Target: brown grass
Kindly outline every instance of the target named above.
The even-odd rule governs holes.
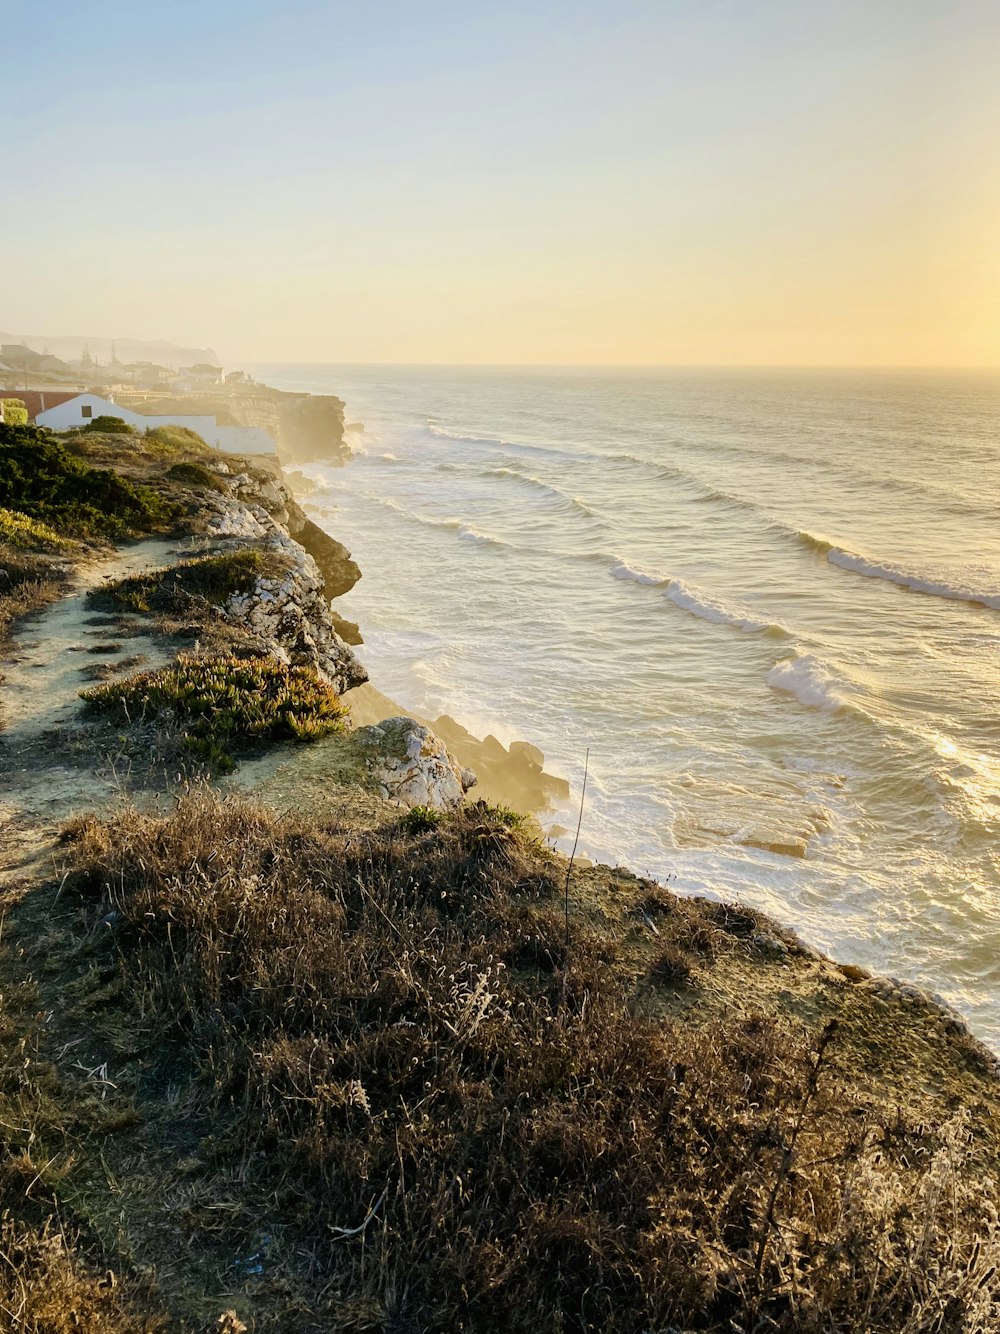
[[[28,1226],[5,1212],[0,1218],[0,1316],[4,1329],[24,1334],[151,1334],[165,1328],[165,1321],[154,1317],[132,1315],[120,1305],[116,1276],[110,1270],[99,1276],[87,1272],[69,1241],[51,1219],[39,1226]]]
[[[212,1161],[255,1181],[268,1200],[267,1221],[301,1262],[277,1298],[255,1304],[256,1329],[698,1331],[990,1331],[1000,1318],[997,1221],[991,1184],[968,1170],[969,1125],[961,1113],[938,1129],[879,1114],[836,1062],[836,1036],[759,1015],[697,1025],[638,1017],[608,944],[574,925],[568,943],[554,894],[562,875],[530,837],[481,804],[421,831],[399,823],[374,831],[296,826],[249,805],[196,793],[165,820],[131,812],[74,830],[78,871],[67,887],[120,979],[116,1003],[155,1085],[194,1067],[188,1113],[211,1127]],[[751,949],[761,921],[732,909],[672,907],[668,896],[656,906],[672,986],[684,985],[683,967],[707,966],[701,942],[686,942],[698,914],[723,947]]]

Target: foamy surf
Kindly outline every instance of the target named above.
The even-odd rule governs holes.
[[[827,560],[838,567],[868,578],[879,579],[913,591],[950,600],[978,605],[1000,611],[1000,594],[951,585],[947,582],[926,578],[920,574],[877,562],[834,546],[827,554]]]
[[[748,633],[788,634],[782,626],[756,618],[743,608],[736,607],[686,583],[682,579],[666,574],[641,569],[633,566],[623,559],[616,559],[610,571],[614,578],[647,586],[663,588],[665,598],[676,606],[702,620],[714,624],[728,625]]]
[[[625,559],[617,559],[612,566],[611,571],[612,577],[620,580],[634,582],[641,585],[656,586],[664,585],[670,583],[670,576],[658,573],[645,571],[632,566]]]
[[[844,706],[848,701],[843,684],[811,653],[780,660],[767,675],[767,684],[774,689],[793,694],[804,706],[826,712],[832,712]]]

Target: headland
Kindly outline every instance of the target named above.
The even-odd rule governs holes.
[[[987,1330],[999,1307],[995,1194],[1000,1096],[996,1062],[955,1017],[922,992],[826,959],[762,915],[736,905],[682,897],[623,868],[573,865],[547,847],[530,815],[562,792],[533,747],[475,739],[450,719],[409,719],[377,690],[355,652],[362,634],[330,606],[362,576],[346,548],[312,522],[279,463],[215,452],[192,436],[85,429],[59,437],[27,427],[0,427],[0,623],[4,636],[0,759],[3,1071],[3,1254],[0,1302],[33,1329],[307,1330]]]

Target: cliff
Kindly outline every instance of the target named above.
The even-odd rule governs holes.
[[[238,384],[181,396],[162,397],[134,403],[136,410],[183,415],[214,415],[220,424],[258,427],[268,432],[276,442],[281,460],[290,465],[314,462],[338,465],[349,459],[351,452],[345,440],[344,401],[334,396],[292,393],[257,384]]]
[[[1000,1159],[1000,1082],[995,1061],[947,1011],[919,991],[825,959],[767,918],[733,904],[683,898],[622,868],[572,866],[546,848],[523,815],[474,799],[458,747],[476,747],[502,771],[504,753],[544,785],[540,752],[475,740],[447,718],[435,730],[410,719],[368,720],[387,706],[336,629],[327,594],[358,577],[345,548],[320,542],[279,474],[205,452],[166,457],[135,437],[88,437],[64,451],[0,428],[0,447],[32,466],[1,468],[0,548],[5,727],[1,735],[0,1144],[3,1148],[0,1309],[17,1310],[24,1328],[189,1331],[583,1331],[988,1331],[1000,1317],[1000,1241],[993,1202]]]

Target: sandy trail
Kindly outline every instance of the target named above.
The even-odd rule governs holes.
[[[74,761],[66,751],[68,732],[79,718],[82,706],[78,692],[95,682],[89,670],[98,664],[114,664],[122,673],[164,665],[173,655],[161,639],[99,623],[102,616],[86,604],[87,593],[108,581],[175,561],[177,541],[148,540],[123,549],[78,571],[68,595],[22,621],[12,652],[0,662],[0,881],[21,874],[41,856],[51,852],[56,827],[76,812],[107,805],[121,793],[121,785],[110,764],[100,771]],[[149,623],[137,617],[136,628]]]
[[[3,730],[0,734],[0,744],[15,745],[30,734],[68,723],[80,709],[79,691],[95,681],[86,671],[95,664],[142,655],[151,666],[167,659],[157,639],[145,634],[122,638],[116,627],[90,623],[101,617],[86,604],[87,594],[107,581],[168,563],[177,544],[160,540],[141,542],[81,571],[74,580],[72,593],[27,618],[21,626],[13,653],[1,663],[0,705]]]

